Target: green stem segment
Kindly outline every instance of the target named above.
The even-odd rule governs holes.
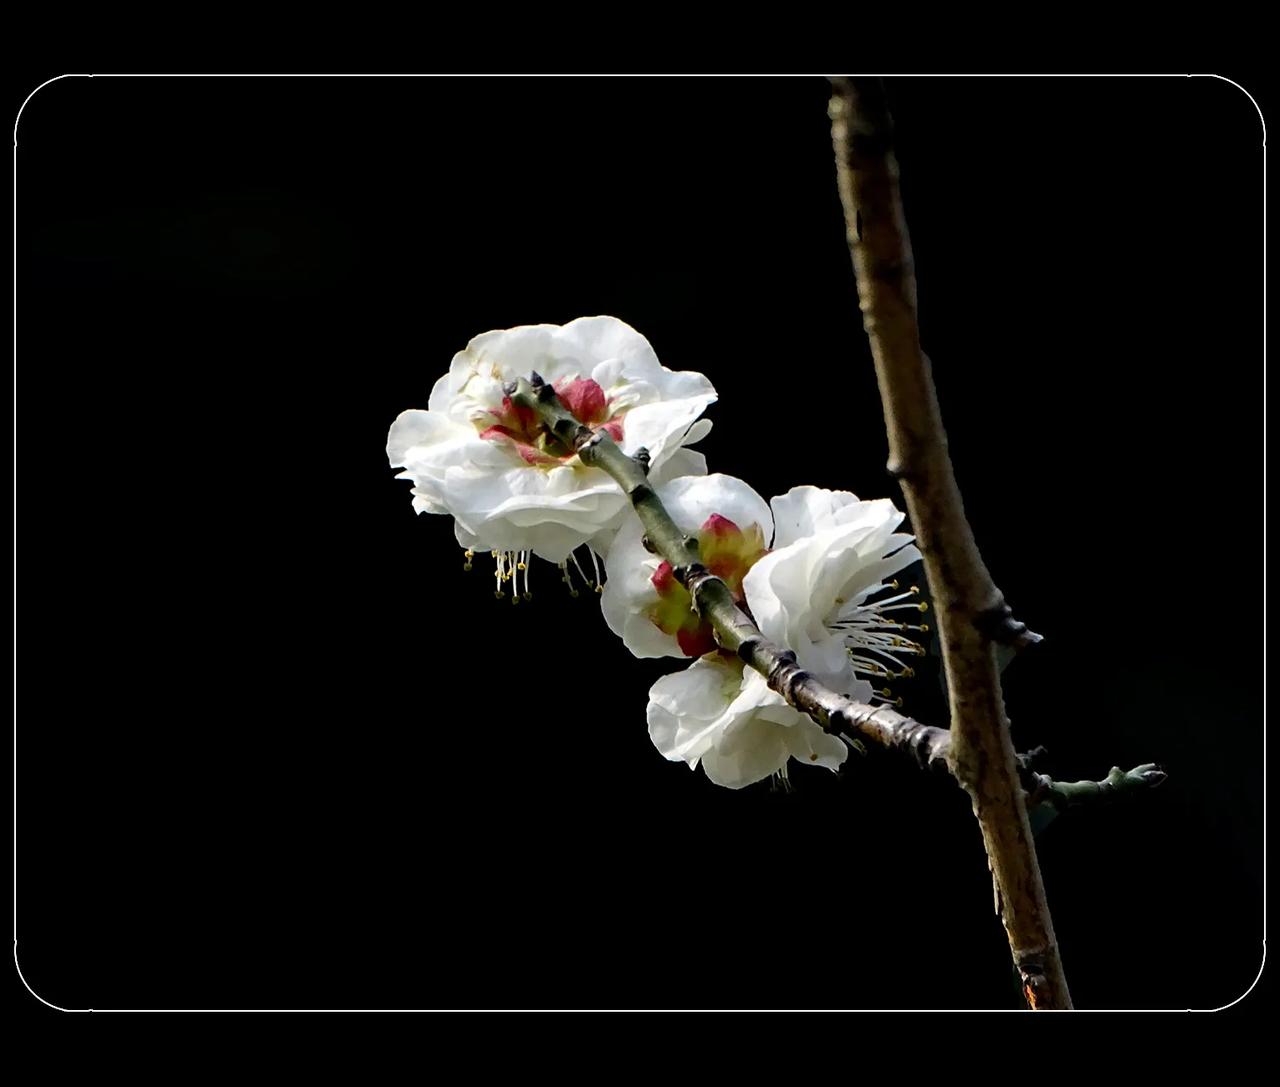
[[[643,449],[634,457],[627,455],[605,431],[595,431],[578,421],[563,405],[552,387],[535,373],[510,385],[506,391],[515,403],[535,410],[552,435],[579,455],[584,464],[604,470],[619,485],[631,502],[644,527],[649,547],[671,565],[674,577],[690,592],[696,611],[711,624],[719,647],[734,653],[767,678],[770,688],[829,732],[911,752],[922,765],[945,765],[949,738],[947,730],[922,724],[891,709],[858,702],[836,693],[799,667],[794,653],[769,642],[748,615],[738,607],[727,585],[701,565],[697,539],[683,532],[671,518],[647,477],[648,457]]]
[[[1105,779],[1098,781],[1059,782],[1045,775],[1032,772],[1024,776],[1024,786],[1028,791],[1028,807],[1038,803],[1047,804],[1059,810],[1086,804],[1120,798],[1125,795],[1156,787],[1167,779],[1165,772],[1155,764],[1144,764],[1125,772],[1113,766]]]

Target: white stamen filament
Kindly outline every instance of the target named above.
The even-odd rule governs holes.
[[[569,589],[570,597],[577,597],[578,591],[573,587],[572,578],[569,572],[567,559],[559,563],[558,565],[562,575],[561,580]]]
[[[828,623],[828,628],[839,635],[846,645],[850,661],[856,673],[872,677],[896,677],[914,675],[914,670],[903,664],[900,657],[910,655],[922,656],[927,651],[919,643],[893,632],[901,630],[929,630],[926,624],[907,624],[884,617],[884,612],[904,609],[927,610],[927,604],[922,601],[911,603],[898,603],[918,596],[919,590],[914,587],[909,591],[879,601],[858,605],[850,613]],[[893,582],[871,591],[878,592],[885,588],[896,589],[897,583]],[[889,698],[887,693],[874,696]]]
[[[873,607],[882,609],[887,605],[894,604],[912,597],[918,595],[918,590],[913,588],[913,590],[879,601],[872,605],[863,605],[863,607]]]

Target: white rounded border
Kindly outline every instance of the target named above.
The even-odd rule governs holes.
[[[33,997],[49,1008],[65,1013],[103,1011],[133,1012],[286,1011],[430,1011],[435,1009],[123,1009],[63,1008],[43,998],[26,982],[17,954],[17,682],[16,649],[17,529],[16,525],[17,447],[16,348],[17,332],[17,166],[18,126],[25,108],[38,92],[55,82],[71,78],[261,78],[392,78],[398,77],[463,79],[492,77],[495,73],[448,74],[402,73],[64,73],[42,82],[27,95],[15,115],[13,174],[13,363],[14,425],[13,588],[14,592],[13,739],[13,867],[14,965],[22,984]],[[860,73],[885,78],[1158,78],[1177,76],[1218,79],[1239,89],[1256,108],[1262,128],[1263,170],[1263,540],[1263,599],[1266,595],[1266,282],[1266,120],[1253,94],[1234,79],[1215,73],[916,73]],[[1262,957],[1255,980],[1238,998],[1220,1007],[1185,1011],[1219,1012],[1235,1006],[1251,993],[1262,976],[1266,960],[1266,909],[1267,893],[1266,840],[1267,778],[1266,755],[1266,677],[1263,673],[1263,930]],[[708,78],[822,78],[830,73],[701,73]],[[978,1011],[982,1009],[843,1009],[847,1011]],[[572,78],[611,78],[619,76],[607,73],[567,73]],[[564,78],[564,73],[519,74],[519,78]],[[1263,614],[1263,652],[1266,657],[1265,608]],[[672,75],[649,74],[648,78],[676,78]],[[626,78],[642,78],[643,73],[628,73]],[[1169,1011],[1174,1009],[1123,1009],[1145,1011]],[[621,1009],[554,1009],[608,1011]],[[552,1009],[490,1009],[495,1011]],[[984,1009],[988,1011],[1019,1011],[1014,1009]],[[1078,1009],[1084,1011],[1104,1011],[1117,1009]],[[450,1009],[460,1011],[489,1009]],[[832,1011],[841,1009],[809,1009]]]

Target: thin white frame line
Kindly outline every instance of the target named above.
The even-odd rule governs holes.
[[[1025,1009],[836,1009],[830,1008],[796,1009],[522,1008],[486,1009],[356,1009],[302,1008],[291,1009],[139,1008],[62,1008],[36,993],[23,976],[18,955],[17,907],[17,361],[17,132],[23,111],[34,96],[46,86],[67,78],[423,78],[446,79],[495,78],[523,79],[568,78],[694,78],[717,79],[746,78],[823,78],[832,73],[495,73],[68,73],[47,79],[28,94],[15,116],[13,167],[13,426],[14,430],[13,521],[13,645],[13,868],[14,966],[24,986],[33,997],[51,1009],[68,1013],[136,1013],[211,1014],[307,1013],[330,1014],[366,1013],[513,1012],[555,1013],[593,1011],[604,1015],[619,1012],[793,1012],[820,1011],[846,1013],[911,1012],[998,1012],[1022,1015]],[[1254,96],[1237,81],[1215,73],[860,73],[883,78],[1031,78],[1035,79],[1216,78],[1238,88],[1252,102],[1262,125],[1263,375],[1262,420],[1263,454],[1263,558],[1262,599],[1266,601],[1266,462],[1267,252],[1266,133],[1265,118]],[[1262,958],[1253,983],[1231,1003],[1212,1009],[1074,1009],[1086,1012],[1217,1012],[1235,1006],[1252,992],[1265,969],[1267,878],[1266,827],[1267,796],[1266,729],[1267,688],[1265,667],[1267,643],[1266,611],[1263,607],[1263,766],[1262,851],[1263,855]]]

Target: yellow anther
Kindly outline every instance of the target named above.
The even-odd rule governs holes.
[[[496,559],[498,556],[498,550],[491,550],[490,557]]]
[[[880,689],[878,693],[886,698],[892,695],[891,689],[887,687]]]
[[[527,569],[527,566],[525,562],[522,561],[517,563],[516,569],[522,571]]]
[[[570,594],[571,598],[576,598],[580,595],[579,590],[575,589],[571,589]]]
[[[470,571],[472,568],[472,562],[468,561],[464,563],[462,569],[465,571]]]
[[[914,677],[915,674],[914,669],[909,666],[905,666],[901,673],[901,677],[906,678]]]
[[[896,707],[901,708],[904,704],[904,700],[901,696],[895,699],[893,703]]]
[[[920,627],[921,632],[927,633],[929,632],[929,628],[928,624],[921,624]]]
[[[500,600],[505,598],[505,594],[501,589],[495,591],[495,598]]]
[[[518,604],[520,600],[520,593],[512,593],[512,602],[513,606]]]
[[[895,590],[899,589],[899,582],[895,579],[889,583],[891,588]]]
[[[602,595],[603,589],[602,585],[597,584],[595,587],[595,592]]]
[[[917,595],[921,592],[918,586],[912,586],[909,591],[912,594]]]
[[[921,602],[918,606],[918,610],[923,613],[929,611],[929,606],[927,602]]]
[[[527,602],[532,601],[532,595],[531,591],[526,591],[523,595],[523,599]]]
[[[474,557],[474,551],[470,549],[466,549],[464,552],[464,556],[468,561]]]

